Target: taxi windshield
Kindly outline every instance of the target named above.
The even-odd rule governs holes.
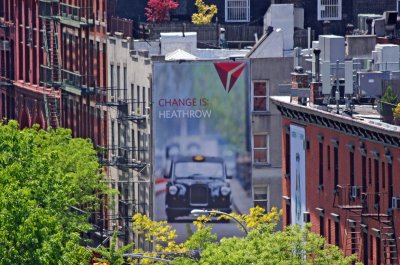
[[[218,162],[176,162],[174,169],[174,174],[176,178],[206,177],[219,178],[223,178],[223,164]]]

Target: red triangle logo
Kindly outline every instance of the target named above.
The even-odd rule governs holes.
[[[242,72],[246,65],[245,63],[230,62],[228,63],[225,62],[221,63],[214,63],[214,65],[219,76],[223,86],[225,90],[229,93],[237,80],[240,76]]]

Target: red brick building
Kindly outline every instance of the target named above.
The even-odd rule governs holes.
[[[107,110],[105,104],[107,92],[106,67],[107,23],[106,0],[1,0],[0,6],[0,118],[15,119],[19,121],[21,127],[29,127],[36,123],[45,128],[50,126],[54,128],[63,127],[70,128],[74,137],[91,138],[95,145],[107,146]],[[107,227],[106,209],[102,209],[101,215],[95,214],[92,219],[98,229],[99,243],[103,240],[103,232]]]
[[[5,0],[1,2],[0,15],[0,90],[1,98],[0,117],[13,118],[17,119],[22,127],[28,127],[37,122],[42,127],[66,127],[71,128],[74,136],[91,138],[98,145],[106,145],[106,109],[97,103],[105,100],[106,76],[106,1],[77,0],[47,1],[23,0],[19,1],[11,0]]]
[[[274,98],[273,102],[282,113],[282,149],[284,225],[299,223],[293,214],[301,213],[300,222],[312,222],[312,231],[324,236],[329,243],[339,245],[347,255],[355,252],[364,264],[399,264],[400,208],[400,127],[355,115],[338,114],[312,106],[305,106]],[[298,153],[290,149],[297,148],[294,138],[297,133],[292,129],[305,132]],[[304,200],[297,203],[296,198],[303,198],[297,194],[297,185],[305,186]],[[299,162],[304,164],[304,176],[302,182],[294,183],[301,174],[301,167],[296,167]],[[356,110],[361,115],[363,109],[370,113],[373,107],[359,106],[361,110]],[[304,160],[298,159],[298,154],[304,152]]]

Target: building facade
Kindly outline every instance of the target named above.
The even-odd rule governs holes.
[[[22,128],[38,124],[42,128],[56,128],[61,127],[70,128],[74,137],[90,138],[96,147],[107,145],[107,107],[102,103],[106,101],[107,78],[106,73],[106,21],[106,1],[83,1],[67,0],[61,1],[5,0],[0,3],[0,38],[1,42],[0,57],[0,112],[1,118],[16,119]],[[107,228],[108,224],[104,207],[93,219],[102,231]]]
[[[104,145],[106,140],[105,131],[106,126],[105,121],[106,109],[96,106],[96,101],[105,101],[105,96],[101,96],[100,90],[106,87],[105,49],[106,45],[106,1],[82,1],[78,5],[77,1],[23,1],[19,3],[9,0],[2,2],[1,32],[2,44],[1,60],[5,63],[1,65],[2,87],[2,117],[17,119],[22,127],[28,127],[35,123],[39,124],[42,128],[51,127],[55,128],[60,126],[71,128],[73,136],[91,138],[96,145]]]
[[[282,57],[280,58],[250,58],[251,63],[252,95],[251,105],[252,119],[252,159],[253,163],[252,170],[253,194],[253,200],[255,205],[259,205],[268,210],[272,207],[282,208],[281,202],[282,190],[281,180],[282,162],[279,154],[281,149],[281,133],[280,128],[274,125],[281,123],[281,116],[275,105],[270,103],[270,96],[288,94],[280,84],[290,83],[290,73],[293,67],[293,57]]]
[[[131,226],[131,218],[137,212],[153,218],[152,199],[151,157],[151,125],[150,120],[151,92],[150,88],[152,69],[148,51],[135,51],[133,45],[133,40],[122,38],[122,32],[108,37],[108,100],[105,104],[109,109],[108,126],[109,144],[107,148],[108,154],[108,164],[107,178],[114,189],[118,190],[119,194],[115,195],[112,202],[111,219],[115,219],[115,223],[120,231],[120,237],[121,243],[135,242],[135,246],[145,249],[144,236],[134,235]]]
[[[400,218],[399,204],[400,192],[398,180],[400,149],[399,127],[365,119],[360,119],[297,104],[276,98],[272,100],[282,114],[282,147],[283,217],[284,225],[311,223],[313,232],[325,237],[327,241],[340,247],[348,255],[355,253],[364,264],[398,264],[399,260],[398,254]]]

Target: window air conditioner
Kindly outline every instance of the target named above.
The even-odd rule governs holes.
[[[359,196],[359,187],[357,186],[351,186],[351,198],[355,199],[356,198]]]
[[[400,209],[400,197],[392,197],[392,209]]]

